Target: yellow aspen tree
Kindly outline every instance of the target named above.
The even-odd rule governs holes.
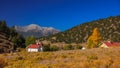
[[[88,38],[87,43],[87,47],[90,48],[95,48],[100,46],[98,45],[102,40],[102,38],[98,29],[99,28],[94,28],[92,35]]]

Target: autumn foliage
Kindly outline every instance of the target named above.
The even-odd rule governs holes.
[[[102,41],[102,38],[98,29],[99,28],[94,28],[92,35],[88,38],[87,43],[87,47],[90,48],[95,48],[99,46],[98,44]]]

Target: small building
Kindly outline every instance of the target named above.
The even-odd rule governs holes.
[[[40,44],[30,44],[27,48],[27,52],[38,52],[43,51],[43,44],[42,43]]]
[[[85,50],[87,48],[83,47],[82,46],[82,50]]]
[[[120,46],[120,43],[116,42],[106,41],[107,42],[102,42],[100,46],[102,48],[107,48],[112,47],[116,47]]]

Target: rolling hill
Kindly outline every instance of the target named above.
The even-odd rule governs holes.
[[[70,43],[83,43],[87,41],[88,37],[92,34],[92,30],[97,27],[99,30],[103,38],[103,40],[109,40],[113,41],[120,42],[120,15],[118,16],[114,16],[113,18],[113,16],[106,18],[101,19],[92,21],[90,22],[86,22],[77,26],[74,27],[70,29],[63,32],[57,33],[59,34],[52,35],[48,37],[41,37],[40,40],[47,40],[52,42],[53,43],[59,42]]]

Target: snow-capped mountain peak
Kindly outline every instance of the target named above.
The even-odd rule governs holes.
[[[40,26],[35,24],[31,24],[26,27],[31,28],[40,27]]]
[[[28,35],[32,35],[36,37],[47,36],[52,34],[55,34],[61,31],[60,30],[58,30],[52,27],[43,27],[36,24],[31,24],[27,26],[15,26],[15,30],[25,36],[24,37],[26,37],[27,33]],[[23,34],[26,34],[26,35]],[[29,34],[28,33],[29,33]],[[36,34],[37,34],[37,35]]]
[[[34,24],[31,24],[25,27],[26,29],[26,31],[33,30],[39,30],[37,31],[44,29],[38,25]]]

